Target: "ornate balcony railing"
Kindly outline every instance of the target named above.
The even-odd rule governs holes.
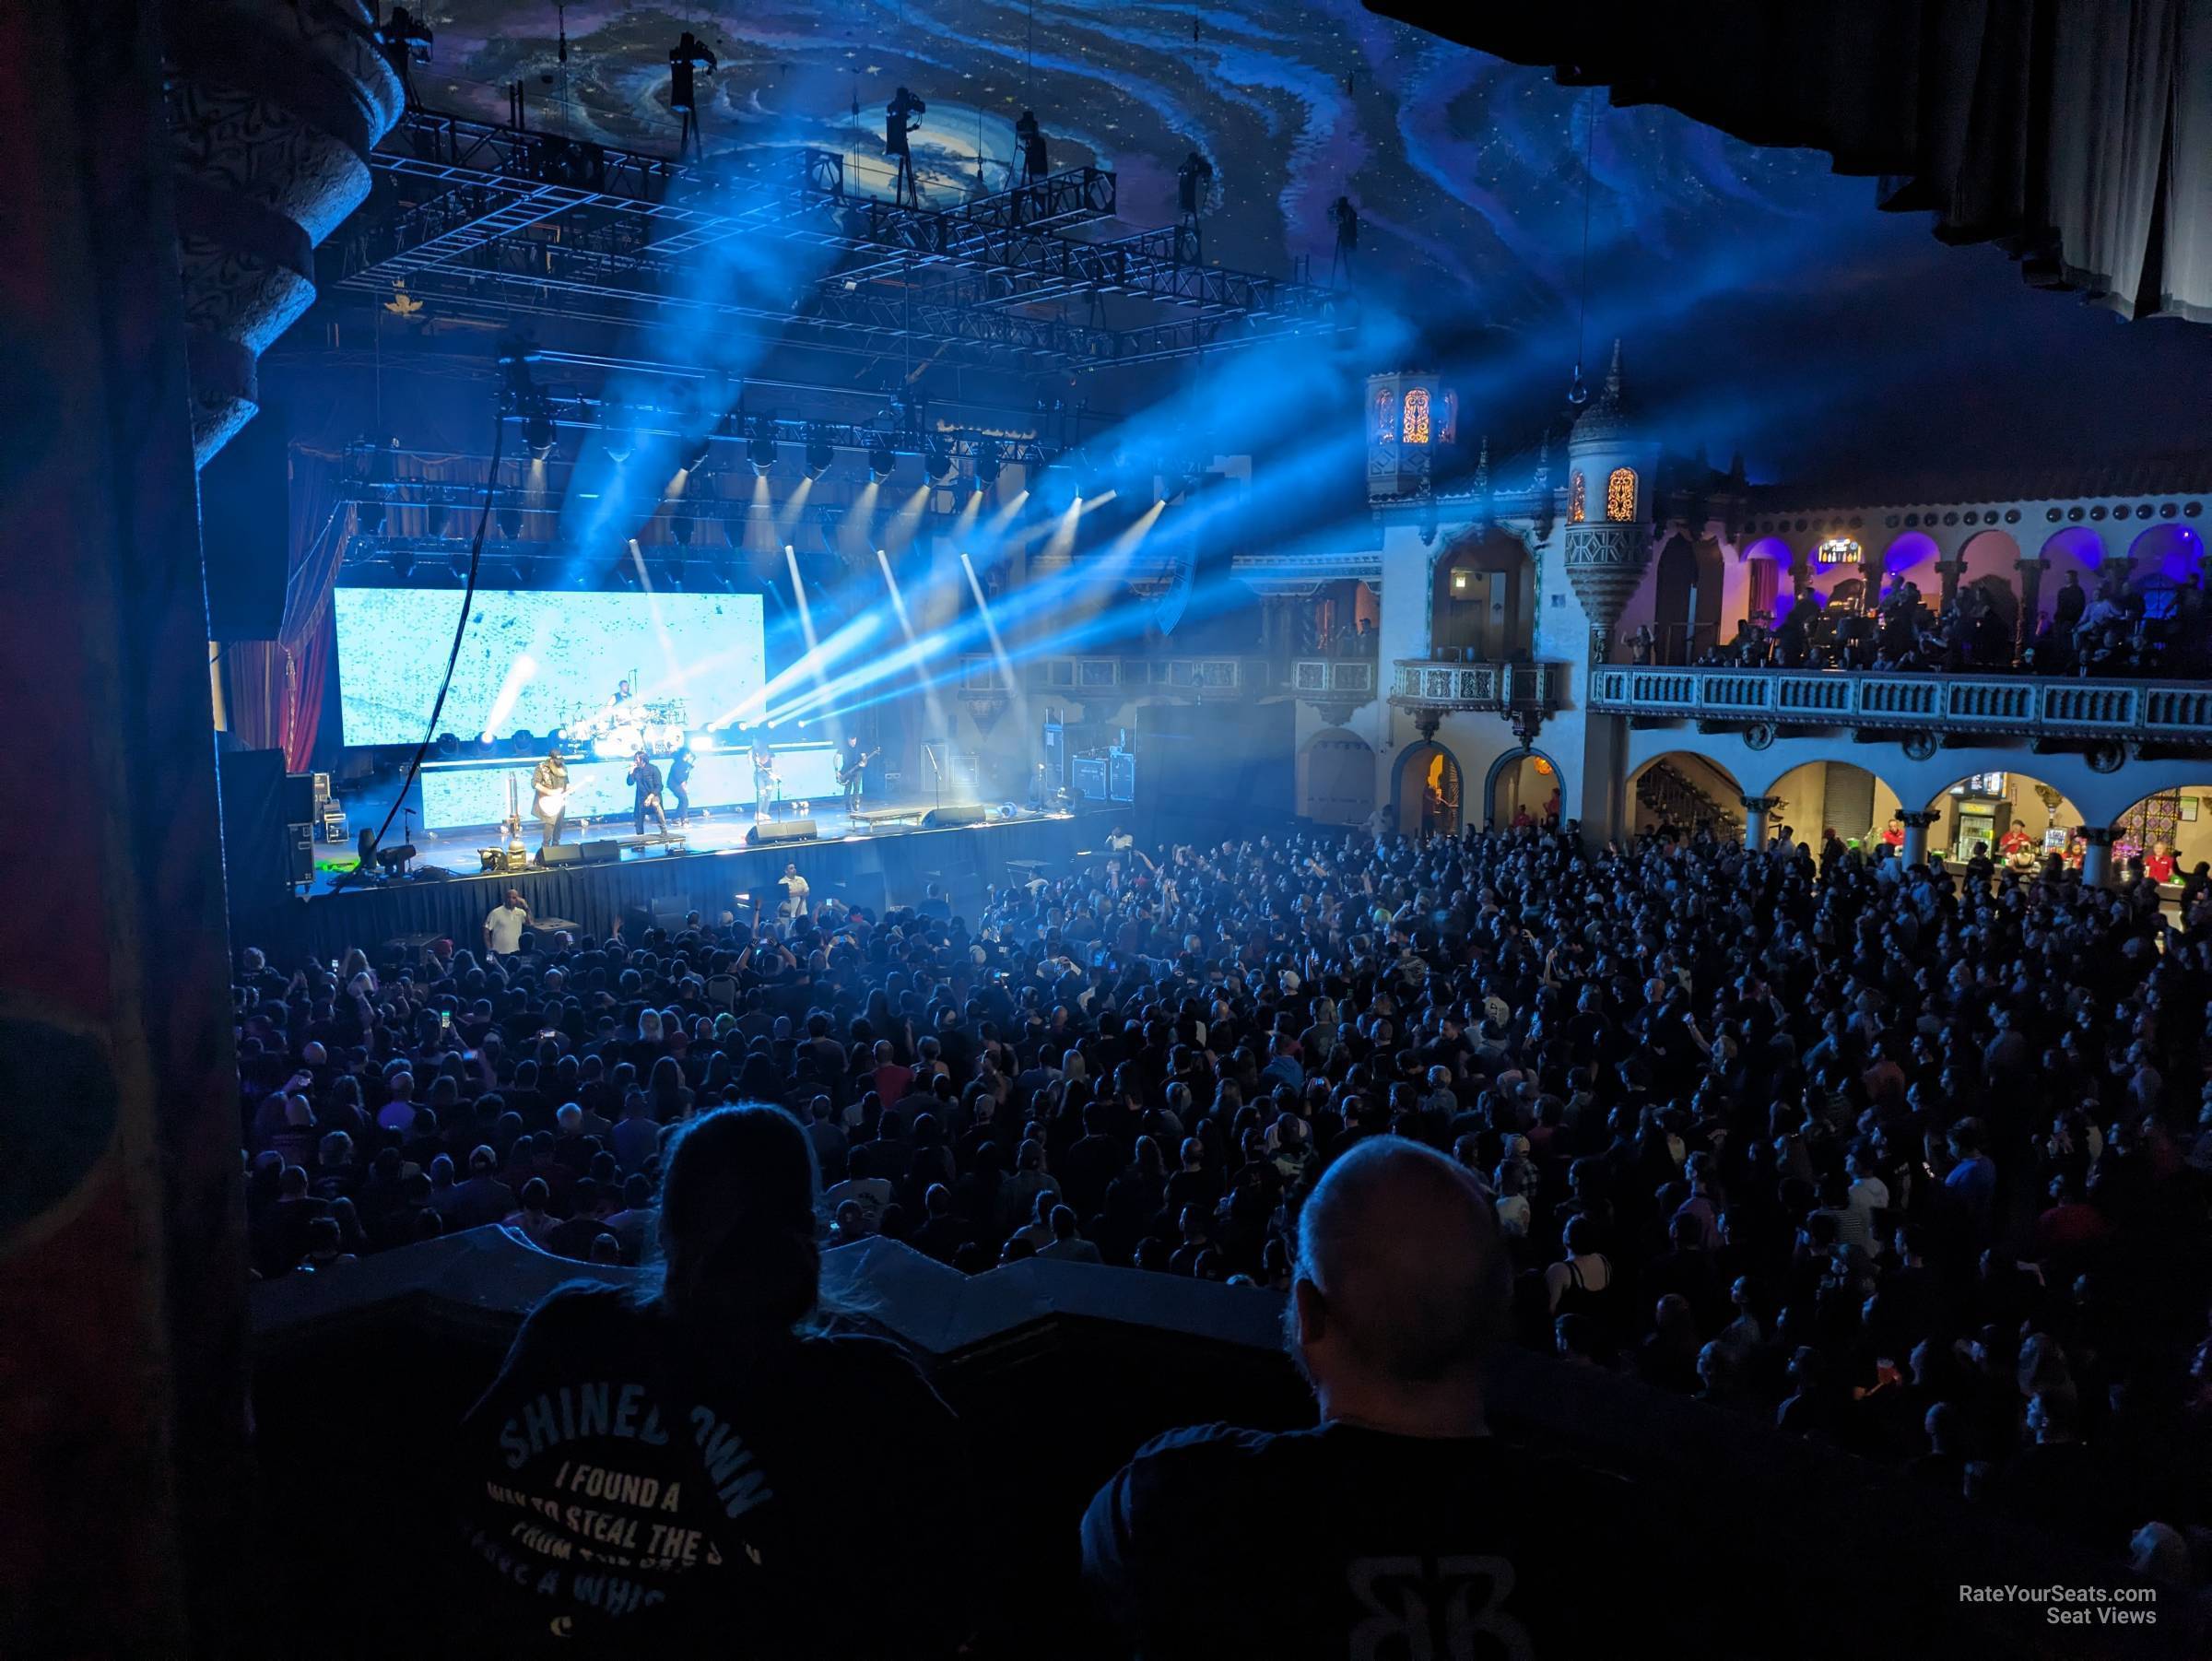
[[[1378,663],[1372,657],[1299,657],[1289,663],[1289,688],[1300,699],[1318,702],[1362,704],[1371,700],[1378,690]]]
[[[1269,689],[1268,665],[1263,660],[1232,656],[1130,656],[1051,655],[1032,658],[1011,666],[1017,683],[1024,691],[1080,699],[1103,699],[1163,694],[1201,699],[1240,697]],[[1014,689],[994,656],[969,654],[961,659],[959,692],[969,697],[1004,696]]]
[[[2212,745],[2212,683],[2103,680],[2005,675],[1960,676],[1919,672],[1604,666],[1592,675],[1590,706],[1600,712],[1650,719],[1681,719],[1726,724],[1887,729],[1937,735],[2090,739]]]
[[[1431,660],[1397,660],[1394,665],[1390,702],[1398,707],[1417,712],[1453,713],[1548,713],[1557,709],[1564,682],[1564,666],[1547,663],[1474,664]]]

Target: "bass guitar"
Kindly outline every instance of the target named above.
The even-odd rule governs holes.
[[[837,782],[841,787],[859,776],[870,763],[880,752],[880,748],[862,753],[848,766],[841,766],[836,773]]]

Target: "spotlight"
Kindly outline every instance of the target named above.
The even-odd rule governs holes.
[[[436,748],[441,757],[451,757],[458,752],[459,741],[454,734],[449,732],[439,734],[436,742]]]
[[[670,523],[670,532],[676,543],[687,548],[692,544],[696,530],[696,521],[688,516],[673,518]]]
[[[897,463],[896,454],[889,445],[879,442],[872,446],[868,454],[868,465],[872,481],[880,483],[888,478],[895,470]]]
[[[557,446],[556,431],[551,417],[541,408],[532,410],[524,419],[524,441],[533,460],[541,462],[550,458]]]
[[[357,528],[361,535],[373,536],[381,533],[386,522],[387,512],[385,503],[381,500],[361,501],[357,507]]]
[[[519,729],[512,735],[509,743],[512,753],[518,755],[528,755],[535,749],[536,742],[535,736],[529,729]]]
[[[950,477],[956,467],[956,456],[951,444],[941,437],[931,439],[925,453],[925,465],[929,477],[934,481],[942,483]]]
[[[466,556],[456,555],[448,563],[454,581],[458,583],[466,584],[471,562]]]
[[[604,446],[608,456],[618,466],[625,465],[632,454],[632,440],[627,436],[605,439]]]
[[[449,513],[447,506],[441,502],[429,505],[426,515],[428,534],[432,537],[442,538],[446,535]]]
[[[748,440],[747,449],[747,455],[758,476],[764,477],[771,471],[776,459],[776,444],[772,436],[760,432]]]
[[[618,556],[610,572],[610,587],[633,590],[639,587],[639,577],[627,553]]]
[[[664,571],[664,584],[669,588],[681,589],[686,585],[687,562],[679,557],[666,561]]]
[[[500,535],[510,540],[519,538],[522,527],[522,513],[520,509],[510,506],[501,506],[497,512],[497,520]]]
[[[835,456],[834,449],[828,440],[818,435],[809,438],[806,450],[805,472],[807,478],[817,479],[829,470],[833,464]]]
[[[391,568],[396,580],[403,584],[409,579],[413,567],[413,557],[404,550],[394,551],[391,558]]]
[[[712,439],[710,435],[700,437],[694,449],[683,459],[682,469],[687,473],[694,473],[703,470],[710,461],[712,453]]]
[[[1001,445],[995,438],[984,438],[977,447],[974,464],[974,477],[979,487],[986,487],[995,484],[1001,473],[1004,458]]]

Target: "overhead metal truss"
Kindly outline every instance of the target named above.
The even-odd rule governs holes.
[[[371,214],[337,241],[338,288],[384,296],[403,281],[414,297],[466,312],[570,316],[630,325],[685,316],[732,319],[817,346],[876,353],[908,340],[960,361],[1083,370],[1193,355],[1282,335],[1334,332],[1353,321],[1350,298],[1331,290],[1204,263],[1194,228],[1185,225],[1092,242],[1070,233],[1114,216],[1115,175],[1081,168],[945,209],[921,209],[848,192],[841,156],[809,148],[772,172],[736,173],[465,118],[413,111],[382,142],[371,160],[415,201],[379,220]],[[757,236],[803,241],[833,250],[830,268],[794,297],[735,294],[696,257],[730,238]],[[1147,304],[1171,314],[1133,326],[1107,326],[1100,308],[1109,297]]]

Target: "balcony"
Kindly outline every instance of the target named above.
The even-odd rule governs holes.
[[[1693,720],[1702,724],[1749,727],[1868,729],[1926,736],[2212,747],[2212,683],[2098,680],[2007,675],[1959,676],[1918,672],[1664,668],[1608,666],[1593,673],[1591,708],[1645,721]]]
[[[1370,656],[1347,657],[1298,657],[1288,663],[1288,688],[1300,701],[1315,705],[1330,720],[1341,724],[1356,709],[1374,700],[1378,690],[1378,663]]]
[[[1558,709],[1565,666],[1547,663],[1476,664],[1424,659],[1394,662],[1391,704],[1413,712],[1522,713],[1549,714]]]
[[[1100,656],[1072,655],[1039,656],[1011,666],[1020,691],[1098,701],[1161,695],[1202,701],[1247,696],[1270,689],[1268,665],[1261,659],[1234,656]],[[961,658],[959,694],[966,699],[1005,699],[1015,689],[994,655],[973,654]]]

